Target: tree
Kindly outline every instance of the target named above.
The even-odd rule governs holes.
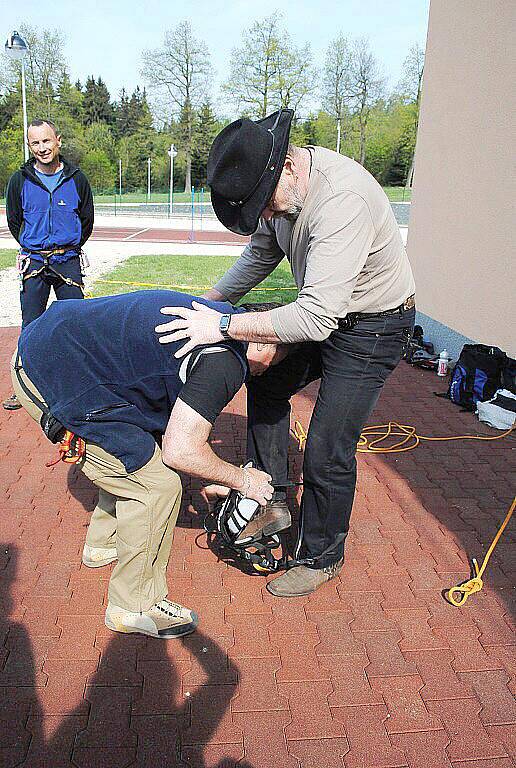
[[[354,112],[357,117],[359,128],[359,162],[364,166],[366,150],[366,130],[371,108],[382,96],[384,89],[384,82],[380,75],[379,65],[369,48],[369,42],[364,39],[358,39],[353,43],[350,86],[353,94],[351,100]]]
[[[104,122],[111,125],[114,121],[114,111],[112,106],[109,91],[100,76],[97,81],[92,77],[88,77],[86,82],[83,102],[84,116],[84,123],[87,125],[98,122]]]
[[[233,49],[230,62],[230,76],[223,86],[223,90],[237,110],[255,118],[262,118],[275,109],[289,107],[296,110],[314,90],[315,77],[313,69],[311,49],[308,43],[298,48],[292,44],[287,31],[280,25],[281,15],[275,14],[255,22],[244,35],[243,45]]]
[[[336,120],[337,130],[336,152],[340,152],[341,144],[342,126],[349,117],[349,111],[347,106],[355,95],[352,84],[352,55],[350,46],[346,38],[341,34],[328,46],[323,74],[323,83],[322,98],[323,108]]]
[[[217,134],[221,129],[221,125],[214,115],[210,102],[206,101],[201,107],[196,117],[194,129],[194,144],[192,156],[192,178],[194,185],[205,187],[207,183],[206,172],[207,174],[207,163],[210,149],[214,139]]]
[[[19,29],[27,44],[28,50],[25,61],[28,119],[41,118],[53,119],[55,108],[55,96],[66,69],[64,54],[65,37],[62,31],[57,29],[38,29],[23,24]],[[18,88],[21,75],[21,62],[4,57],[0,80],[1,87],[4,92],[10,92]]]
[[[115,167],[106,154],[102,149],[90,149],[83,158],[82,163],[82,169],[86,175],[93,189],[97,192],[102,192],[108,189],[113,189],[115,185],[116,172]]]
[[[76,85],[72,85],[70,79],[65,69],[57,89],[57,96],[60,108],[60,112],[66,111],[73,118],[81,122],[83,119],[83,96],[81,88]]]
[[[424,68],[424,63],[425,51],[418,42],[410,48],[409,53],[404,62],[402,78],[398,86],[398,90],[402,99],[414,105],[414,121],[413,125],[414,135],[414,146],[412,153],[409,169],[406,178],[405,187],[410,188],[412,184],[414,169],[415,147],[415,140],[417,133]]]
[[[144,52],[142,74],[159,98],[166,100],[168,116],[180,116],[184,127],[184,150],[186,161],[185,192],[191,185],[191,160],[192,154],[195,110],[201,105],[208,93],[211,69],[209,52],[205,44],[194,37],[189,22],[183,21],[173,30],[166,31],[162,48]]]

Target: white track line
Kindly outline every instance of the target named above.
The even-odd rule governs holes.
[[[143,233],[144,233],[150,229],[149,227],[142,229],[124,238],[123,237],[123,241],[127,241]]]

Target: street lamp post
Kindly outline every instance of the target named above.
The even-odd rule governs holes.
[[[22,96],[23,122],[23,129],[24,135],[23,140],[24,158],[26,162],[29,158],[29,154],[27,142],[27,120],[26,97],[25,74],[24,57],[28,52],[28,48],[26,42],[17,31],[13,31],[5,43],[5,51],[8,56],[15,60],[21,60]]]
[[[170,149],[166,151],[169,153],[170,161],[170,177],[169,200],[169,216],[173,215],[172,214],[173,204],[173,176],[174,158],[177,154],[174,144],[171,144]]]

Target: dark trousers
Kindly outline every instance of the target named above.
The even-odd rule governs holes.
[[[361,432],[377,401],[384,383],[399,362],[413,330],[415,309],[373,318],[360,318],[353,328],[338,328],[325,342],[301,344],[278,365],[269,369],[261,376],[252,378],[248,384],[248,457],[260,468],[272,475],[274,485],[280,488],[288,484],[288,454],[290,419],[290,397],[309,383],[320,378],[321,384],[308,431],[303,468],[304,493],[302,497],[299,535],[296,557],[308,560],[307,565],[317,568],[327,567],[343,557],[344,543],[348,530],[356,483],[356,447]]]
[[[51,265],[54,270],[60,274],[71,279],[80,285],[69,285],[47,269],[35,277],[31,277],[23,281],[23,289],[20,294],[22,317],[22,329],[28,325],[45,311],[50,293],[50,289],[53,287],[57,300],[83,298],[82,283],[82,278],[80,260],[78,256],[72,258],[65,262]],[[41,262],[31,258],[29,266],[24,275],[26,275],[42,266]]]

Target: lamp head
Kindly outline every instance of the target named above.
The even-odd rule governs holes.
[[[26,42],[17,31],[14,31],[8,38],[5,44],[5,51],[7,55],[16,60],[21,60],[28,52],[28,48]]]

